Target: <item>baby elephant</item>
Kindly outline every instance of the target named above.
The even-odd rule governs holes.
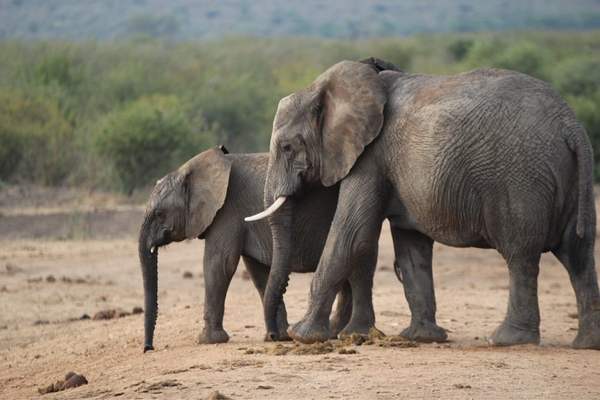
[[[173,242],[196,238],[205,239],[204,266],[205,291],[204,312],[205,326],[199,338],[200,343],[218,343],[227,342],[229,337],[223,327],[224,304],[228,288],[241,256],[252,280],[262,299],[267,282],[273,253],[271,231],[267,222],[251,224],[244,223],[243,217],[255,213],[263,208],[263,192],[269,154],[227,154],[223,148],[213,148],[199,154],[157,182],[150,197],[139,237],[139,254],[142,268],[145,297],[145,340],[144,351],[153,350],[153,337],[157,314],[157,268],[158,248]],[[293,272],[312,272],[316,269],[336,207],[338,192],[338,186],[312,192],[304,198],[296,211],[295,252],[290,267]],[[346,282],[339,294],[337,308],[331,322],[335,334],[341,330],[350,319],[352,308],[350,285]],[[278,339],[289,339],[286,310],[283,302],[277,314]]]

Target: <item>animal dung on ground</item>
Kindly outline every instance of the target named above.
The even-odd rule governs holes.
[[[386,347],[407,348],[418,347],[417,343],[396,335],[387,336],[381,331],[375,328],[371,328],[368,335],[362,335],[354,333],[340,340],[343,345],[354,345],[358,346],[365,345],[376,345],[380,347]]]
[[[42,388],[38,388],[38,392],[43,395],[45,394],[52,393],[68,389],[77,387],[82,385],[89,384],[85,376],[72,372],[70,372],[65,375],[65,378],[47,386]]]
[[[130,313],[126,311],[121,308],[109,309],[99,311],[93,316],[92,320],[106,320],[119,318],[129,316],[135,314],[139,314],[143,313],[143,309],[140,307],[134,307]]]
[[[111,309],[98,311],[93,317],[92,319],[95,320],[107,320],[112,319],[119,318],[130,315],[131,314],[122,309],[118,308],[119,309]]]
[[[346,348],[349,346],[373,345],[388,348],[392,347],[397,348],[407,348],[418,347],[417,343],[406,339],[400,336],[387,336],[376,328],[372,328],[367,336],[354,333],[340,340],[336,340],[319,343],[308,344],[294,343],[289,345],[281,344],[280,343],[270,347],[256,348],[239,348],[246,354],[264,354],[280,356],[285,355],[315,355],[336,352],[343,355],[357,354],[357,350]]]
[[[144,393],[150,393],[157,394],[162,393],[162,390],[166,388],[181,388],[184,386],[175,379],[168,379],[160,381],[139,387],[136,391]]]
[[[308,344],[294,343],[290,345],[281,344],[279,343],[274,346],[257,349],[253,348],[245,349],[244,354],[264,354],[280,356],[287,355],[315,355],[331,353],[337,351],[342,353],[339,354],[355,354],[356,351],[352,352],[351,350],[345,349],[346,343],[339,342],[325,341],[327,342]],[[344,350],[347,352],[340,352]]]

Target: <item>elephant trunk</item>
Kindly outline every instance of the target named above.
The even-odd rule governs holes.
[[[267,333],[268,337],[272,340],[279,340],[279,329],[277,320],[279,311],[283,303],[283,296],[287,287],[291,270],[290,264],[292,240],[293,206],[293,202],[289,200],[280,208],[278,214],[269,218],[273,239],[273,254],[271,268],[264,296],[264,308]]]
[[[154,350],[153,343],[154,332],[157,316],[157,311],[158,307],[157,300],[157,271],[158,249],[152,247],[150,240],[150,220],[146,218],[140,232],[138,247],[139,255],[142,271],[143,283],[144,289],[145,305],[144,309],[145,313],[144,327],[145,331],[144,352]]]

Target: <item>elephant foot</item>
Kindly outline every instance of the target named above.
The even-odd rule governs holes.
[[[264,340],[265,342],[286,341],[291,341],[292,339],[289,335],[287,331],[287,329],[280,329],[278,333],[276,334],[268,334],[270,333],[265,334]]]
[[[505,321],[494,331],[488,342],[495,346],[506,346],[526,344],[540,344],[540,334],[539,329],[530,329],[528,330],[516,327]]]
[[[343,321],[339,318],[335,317],[329,321],[330,330],[331,336],[330,334],[330,339],[335,339],[339,336],[338,335],[344,328],[348,323],[348,320]]]
[[[435,342],[439,343],[447,341],[447,334],[446,330],[440,327],[435,323],[427,321],[421,321],[417,322],[411,322],[411,325],[400,333],[400,336],[409,340],[424,343],[430,343]]]
[[[353,323],[352,321],[345,327],[340,331],[338,335],[339,339],[344,339],[349,337],[353,335],[359,335],[367,338],[373,329],[379,332],[379,331],[373,324],[369,323],[358,324],[360,323]]]
[[[288,335],[294,340],[306,344],[311,344],[317,342],[322,342],[327,341],[330,337],[330,332],[327,319],[325,323],[319,324],[307,320],[306,317],[288,329]]]
[[[330,328],[330,339],[336,339],[342,328],[338,322],[339,321],[334,320],[330,320],[329,324]]]
[[[571,346],[576,349],[591,349],[600,350],[600,311],[595,311],[583,319],[582,318],[578,333]]]
[[[204,328],[202,332],[198,338],[198,344],[206,344],[225,343],[229,341],[229,336],[225,330],[221,329],[210,329]]]

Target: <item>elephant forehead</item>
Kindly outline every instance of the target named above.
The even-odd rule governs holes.
[[[171,194],[180,183],[179,179],[175,176],[172,173],[158,180],[151,194],[147,209],[153,209],[170,194]]]
[[[281,99],[278,106],[274,122],[274,129],[277,129],[286,124],[291,122],[291,121],[301,108],[301,101],[300,97],[295,92]]]
[[[284,110],[291,105],[294,101],[295,93],[293,93],[289,95],[285,97],[284,97],[279,101],[277,110],[278,112]]]

